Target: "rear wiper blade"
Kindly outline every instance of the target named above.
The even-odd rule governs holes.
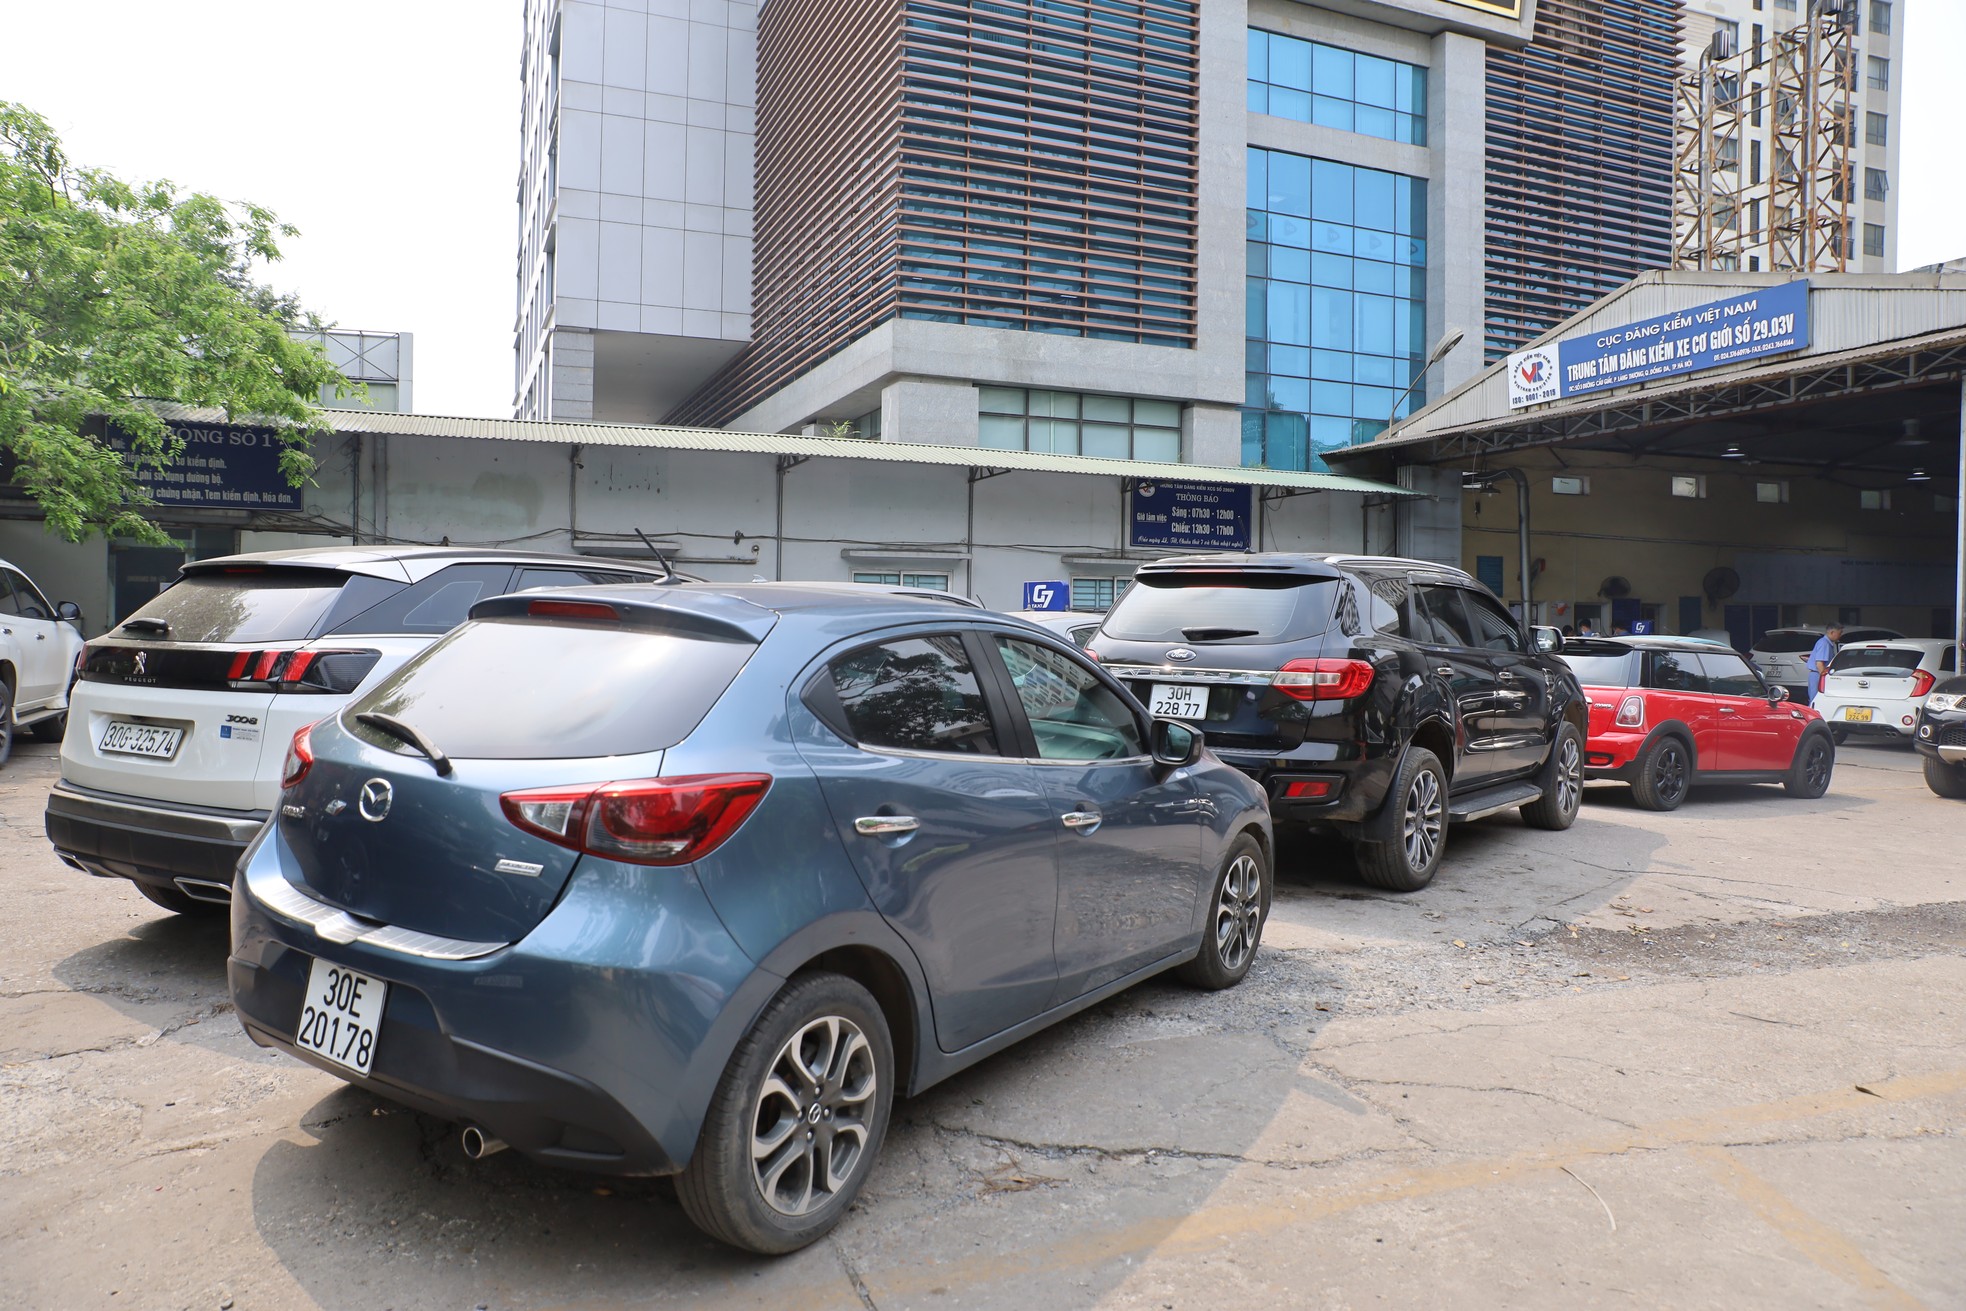
[[[143,631],[168,636],[171,630],[168,621],[158,618],[145,618],[139,617],[124,622],[120,627],[120,631]]]
[[[454,768],[452,762],[416,728],[393,716],[378,712],[363,712],[354,716],[357,722],[375,729],[413,748],[428,758],[440,777],[450,775]]]
[[[1189,641],[1207,641],[1257,635],[1259,630],[1223,627],[1194,627],[1181,629],[1183,636]]]

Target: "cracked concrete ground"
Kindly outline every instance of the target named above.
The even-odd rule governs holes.
[[[451,1127],[378,1102],[246,1041],[225,1001],[223,924],[166,916],[124,885],[84,878],[52,860],[39,827],[53,756],[29,745],[0,774],[0,882],[9,912],[0,969],[0,1307],[260,1308],[961,1307],[1821,1307],[1966,1306],[1966,808],[1926,793],[1911,756],[1888,748],[1846,747],[1829,797],[1805,804],[1767,787],[1700,793],[1675,815],[1639,812],[1621,788],[1592,789],[1575,829],[1538,834],[1507,815],[1455,830],[1436,886],[1408,897],[1363,889],[1341,848],[1303,841],[1286,851],[1263,955],[1243,988],[1210,996],[1151,982],[899,1106],[884,1160],[852,1218],[827,1242],[779,1262],[745,1259],[696,1237],[663,1181],[612,1181],[552,1172],[507,1155],[466,1163]]]

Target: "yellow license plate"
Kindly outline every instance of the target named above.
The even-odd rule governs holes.
[[[1852,722],[1867,723],[1872,722],[1874,712],[1872,708],[1866,707],[1845,707],[1844,718],[1846,722]]]

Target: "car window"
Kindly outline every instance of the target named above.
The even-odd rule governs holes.
[[[1599,687],[1620,688],[1632,686],[1633,663],[1630,652],[1604,655],[1597,655],[1566,651],[1558,657],[1572,669],[1581,685]]]
[[[995,642],[1032,729],[1040,758],[1051,760],[1090,760],[1131,758],[1146,754],[1138,721],[1132,709],[1095,674],[1076,659],[1052,648],[998,635]]]
[[[1696,657],[1693,653],[1669,651],[1660,651],[1648,654],[1648,686],[1663,690],[1690,693],[1707,693],[1711,689],[1707,671],[1703,666],[1704,654]],[[1742,664],[1737,656],[1732,658],[1736,665]]]
[[[5,591],[11,595],[5,602],[6,609],[25,618],[48,620],[54,619],[54,609],[25,576],[11,569],[0,570],[6,584]]]
[[[1875,672],[1880,673],[1892,673],[1916,670],[1922,664],[1925,654],[1923,650],[1904,648],[1853,648],[1846,646],[1837,653],[1830,666],[1831,671],[1837,673]]]
[[[1764,654],[1801,654],[1809,652],[1823,635],[1817,632],[1800,632],[1793,630],[1772,630],[1754,644],[1754,651]]]
[[[1097,623],[1072,627],[1069,631],[1069,638],[1079,647],[1083,649],[1100,629]]]
[[[562,587],[604,585],[651,581],[647,576],[595,569],[524,567],[519,570],[517,579],[511,584],[511,590],[516,591],[542,587]]]
[[[0,614],[20,615],[19,604],[11,584],[12,570],[0,570]]]
[[[1731,652],[1700,652],[1696,658],[1706,673],[1709,691],[1718,695],[1760,698],[1766,696],[1766,688],[1761,679],[1739,655]]]
[[[443,634],[463,622],[476,601],[507,592],[512,570],[509,564],[462,564],[446,567],[333,628],[334,634]]]
[[[1939,673],[1952,673],[1956,671],[1957,646],[1949,646],[1944,653],[1939,668]]]
[[[1462,589],[1445,585],[1420,584],[1414,587],[1413,592],[1416,609],[1414,617],[1416,640],[1444,646],[1472,647],[1476,645],[1462,602]]]
[[[1492,601],[1478,593],[1461,589],[1463,602],[1470,614],[1477,644],[1491,650],[1521,652],[1524,648],[1523,638],[1511,618]]]
[[[1313,637],[1325,632],[1331,620],[1337,584],[1332,578],[1199,569],[1140,576],[1119,598],[1103,625],[1104,634],[1112,639],[1175,643],[1270,644]]]
[[[351,575],[327,569],[228,566],[186,575],[138,609],[124,624],[139,618],[165,622],[171,641],[199,643],[301,640],[312,636],[351,580]]]
[[[961,637],[954,633],[898,639],[857,649],[830,661],[828,669],[849,736],[860,745],[942,753],[998,755],[998,738],[976,675]]]

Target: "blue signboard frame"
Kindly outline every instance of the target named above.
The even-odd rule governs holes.
[[[279,469],[279,459],[286,446],[276,429],[259,426],[171,422],[168,427],[185,443],[180,457],[160,467],[146,466],[135,470],[135,480],[157,505],[182,508],[296,512],[303,509],[302,489],[291,485]],[[111,430],[106,443],[127,457],[133,446],[127,434]]]
[[[1134,547],[1192,550],[1246,551],[1250,549],[1254,488],[1216,483],[1162,482],[1136,485],[1130,499],[1129,544]]]
[[[1069,611],[1071,607],[1071,593],[1070,582],[1063,580],[1026,581],[1023,593],[1023,608],[1032,611]]]

